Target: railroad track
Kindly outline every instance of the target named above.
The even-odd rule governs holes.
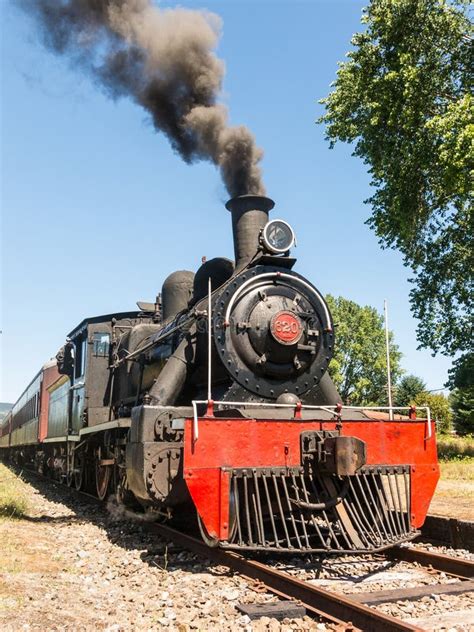
[[[216,564],[227,567],[252,582],[257,589],[268,591],[283,600],[290,600],[302,606],[308,615],[340,626],[341,630],[358,630],[379,632],[412,631],[423,629],[377,610],[373,607],[382,603],[395,602],[401,600],[415,600],[427,595],[438,594],[458,594],[474,591],[474,562],[409,546],[395,547],[375,556],[379,561],[384,559],[414,563],[433,571],[446,574],[458,580],[454,583],[424,586],[420,587],[344,595],[315,585],[263,562],[245,557],[240,554],[219,548],[210,548],[199,539],[165,525],[154,523],[141,523],[146,529],[201,557],[206,558]],[[92,502],[102,504],[98,498],[86,492],[80,492],[70,487],[71,493]],[[28,472],[54,483],[59,487],[64,486],[35,472]]]
[[[292,599],[301,603],[308,613],[351,630],[358,629],[370,632],[378,632],[413,631],[422,629],[378,611],[363,602],[367,600],[373,604],[420,597],[427,594],[452,592],[456,591],[453,584],[389,591],[375,593],[360,593],[350,597],[332,592],[301,580],[259,561],[249,559],[233,552],[217,548],[210,548],[198,539],[163,525],[150,524],[149,528],[178,545],[200,556],[206,557],[216,564],[226,566],[249,579],[260,583],[271,592],[283,599]],[[459,579],[457,592],[471,592],[474,588],[474,562],[413,548],[397,547],[387,552],[387,558],[415,562],[421,565],[453,576]]]

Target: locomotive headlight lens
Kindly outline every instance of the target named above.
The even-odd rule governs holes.
[[[295,236],[293,230],[289,224],[282,220],[276,219],[267,223],[263,230],[262,239],[264,247],[270,252],[274,254],[280,254],[289,250],[293,245],[295,241]]]

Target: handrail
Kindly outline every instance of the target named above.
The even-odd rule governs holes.
[[[295,414],[302,410],[321,410],[337,416],[343,410],[368,410],[389,411],[389,412],[405,410],[413,411],[413,406],[346,406],[339,404],[335,405],[306,405],[299,402],[295,404],[280,404],[269,402],[250,402],[214,401],[210,400],[192,400],[193,414],[193,442],[197,442],[199,435],[197,405],[204,404],[208,406],[208,411],[213,409],[214,405],[222,405],[242,407],[248,406],[253,408],[258,407],[295,409]],[[426,441],[431,438],[432,434],[431,425],[431,414],[429,406],[421,406],[417,409],[426,411],[426,423],[427,427],[424,440]]]
[[[327,306],[323,298],[316,288],[315,288],[302,278],[278,271],[279,272],[270,272],[264,273],[246,280],[234,294],[231,299],[226,309],[224,320],[225,324],[230,322],[230,314],[234,304],[246,288],[253,283],[258,282],[266,278],[273,278],[277,281],[281,281],[283,279],[289,279],[294,283],[298,283],[314,294],[321,305],[323,309],[326,322],[326,329],[331,330],[331,320]]]

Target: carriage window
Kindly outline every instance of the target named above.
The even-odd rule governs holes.
[[[109,353],[110,335],[107,333],[102,333],[98,332],[93,334],[93,352],[94,356],[99,357],[108,357]]]

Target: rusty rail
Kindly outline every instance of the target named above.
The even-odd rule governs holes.
[[[150,526],[153,531],[198,555],[209,559],[214,563],[228,567],[245,577],[262,583],[266,586],[267,590],[283,598],[299,600],[309,613],[338,624],[343,624],[368,632],[388,632],[411,631],[420,631],[420,628],[375,610],[344,595],[333,593],[293,577],[285,573],[254,560],[249,560],[236,553],[218,548],[210,548],[201,541],[166,526],[154,524]]]
[[[396,547],[383,552],[384,555],[392,559],[417,563],[423,566],[431,567],[436,570],[465,580],[474,578],[474,562],[460,558],[450,556],[423,550],[418,548],[406,547]]]
[[[351,595],[356,601],[364,603],[367,605],[378,605],[384,603],[393,603],[402,600],[406,600],[415,601],[427,596],[438,595],[457,595],[465,593],[474,593],[474,580],[460,581],[448,584],[427,585],[405,589],[391,589],[383,591],[360,593],[356,593]]]

